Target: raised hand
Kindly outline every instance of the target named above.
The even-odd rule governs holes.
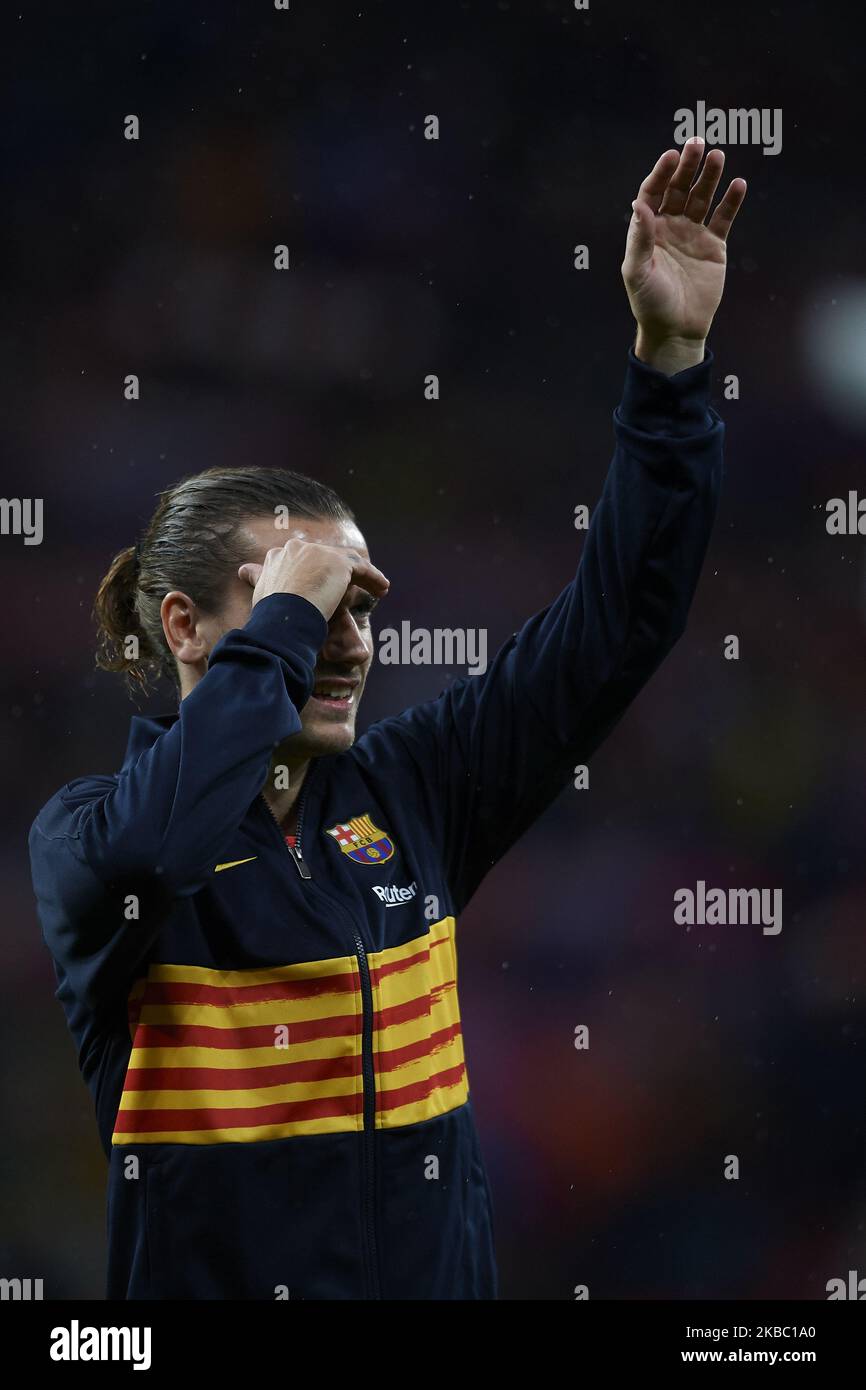
[[[682,151],[666,150],[639,188],[629,226],[622,273],[632,311],[638,324],[635,354],[670,375],[703,359],[705,340],[723,292],[726,264],[726,238],[746,194],[745,179],[733,179],[709,219],[705,222],[726,161],[722,150],[711,149],[697,178],[705,141],[696,136],[685,144]]]

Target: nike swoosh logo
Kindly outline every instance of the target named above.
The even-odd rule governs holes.
[[[252,861],[258,857],[256,856],[252,856],[248,858],[219,864],[215,868],[214,872],[218,872],[232,868]]]

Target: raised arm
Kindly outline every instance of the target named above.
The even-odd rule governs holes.
[[[704,342],[724,284],[725,238],[746,190],[742,180],[734,180],[706,227],[703,223],[719,179],[724,156],[714,150],[694,184],[703,142],[690,142],[680,155],[671,150],[661,157],[638,191],[622,272],[639,331],[629,358],[622,401],[614,414],[615,451],[575,578],[550,607],[532,618],[502,649],[484,675],[461,680],[439,698],[370,730],[362,755],[381,761],[392,738],[401,743],[420,779],[432,834],[440,834],[450,886],[459,911],[490,867],[567,784],[575,766],[590,757],[683,632],[712,527],[721,481],[724,426],[708,404],[711,361]]]

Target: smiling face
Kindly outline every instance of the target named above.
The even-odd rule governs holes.
[[[327,636],[317,656],[313,694],[300,712],[302,729],[284,744],[284,755],[291,763],[345,750],[354,742],[357,714],[374,651],[370,616],[376,600],[357,586],[352,586],[329,622]],[[239,529],[241,541],[248,544],[248,559],[263,564],[267,551],[293,538],[352,549],[369,559],[364,539],[354,522],[328,518],[300,519],[294,528],[276,528],[273,517],[253,518]],[[235,576],[229,584],[221,611],[213,617],[198,616],[196,630],[204,638],[208,653],[225,632],[245,625],[251,613],[253,590],[248,582]],[[196,670],[194,684],[207,672],[206,656]],[[182,685],[187,684],[181,667]]]

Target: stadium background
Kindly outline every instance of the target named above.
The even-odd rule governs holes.
[[[41,1277],[52,1297],[102,1296],[104,1162],[34,917],[25,833],[37,809],[63,781],[119,766],[131,710],[118,679],[94,671],[89,605],[113,552],[139,535],[163,486],[211,464],[283,463],[323,478],[347,496],[393,589],[380,624],[489,628],[491,650],[568,581],[581,549],[572,509],[598,500],[632,326],[618,271],[630,201],[685,106],[782,108],[783,151],[728,147],[727,177],[745,175],[751,190],[733,234],[727,293],[710,341],[717,358],[714,403],[727,421],[727,478],[719,520],[686,637],[591,765],[591,790],[567,792],[490,877],[459,924],[461,991],[470,1077],[493,1186],[503,1298],[570,1298],[579,1282],[596,1298],[823,1298],[826,1280],[866,1266],[863,1081],[866,876],[863,859],[865,538],[827,536],[824,503],[866,482],[859,56],[834,8],[797,2],[767,10],[674,4],[467,3],[258,6],[194,2],[38,8],[6,16],[3,495],[45,498],[43,545],[0,538],[6,633],[3,654],[2,1214],[0,1274]],[[784,929],[674,926],[672,892],[701,878],[711,885],[784,888]],[[374,666],[362,723],[434,694],[460,671]],[[125,373],[141,375],[142,401],[123,401]],[[423,401],[423,375],[440,374],[442,400]],[[291,272],[273,271],[275,243],[290,245]],[[740,635],[740,662],[722,660],[726,634]],[[572,269],[574,244],[590,245],[590,270]],[[725,374],[739,376],[741,399],[720,399]],[[122,139],[129,112],[141,117],[139,143]],[[740,1155],[740,1181],[723,1180],[726,1154]],[[441,139],[422,138],[427,113],[441,117]],[[590,1025],[590,1051],[572,1047],[578,1023]]]

